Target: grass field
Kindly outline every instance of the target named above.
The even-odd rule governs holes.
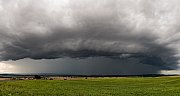
[[[180,96],[180,78],[178,77],[161,77],[156,78],[91,78],[85,79],[83,78],[71,80],[32,80],[12,81],[0,82],[0,96]]]

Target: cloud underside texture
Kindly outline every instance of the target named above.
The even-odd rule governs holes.
[[[179,30],[180,26],[179,22],[180,20],[179,15],[179,6],[180,2],[176,0],[138,0],[67,0],[0,0],[0,61],[13,60],[17,60],[25,58],[38,59],[52,59],[68,57],[83,59],[89,57],[102,57],[123,60],[137,59],[138,63],[161,67],[159,69],[175,69],[178,63],[179,50],[179,41],[180,37]]]

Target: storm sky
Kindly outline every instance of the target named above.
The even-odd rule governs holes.
[[[85,75],[96,75],[147,74],[152,74],[164,72],[173,74],[173,72],[178,73],[180,56],[180,10],[180,0],[0,0],[0,72],[31,73],[57,73],[62,74]]]

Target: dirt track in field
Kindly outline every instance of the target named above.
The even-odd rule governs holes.
[[[10,80],[10,78],[0,78],[0,81],[5,81]]]

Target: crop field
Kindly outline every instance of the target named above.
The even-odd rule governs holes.
[[[89,79],[81,78],[69,80],[22,80],[8,81],[4,81],[0,82],[0,96],[180,96],[180,78],[178,77],[154,77],[142,78],[139,77],[135,78],[87,78]]]

